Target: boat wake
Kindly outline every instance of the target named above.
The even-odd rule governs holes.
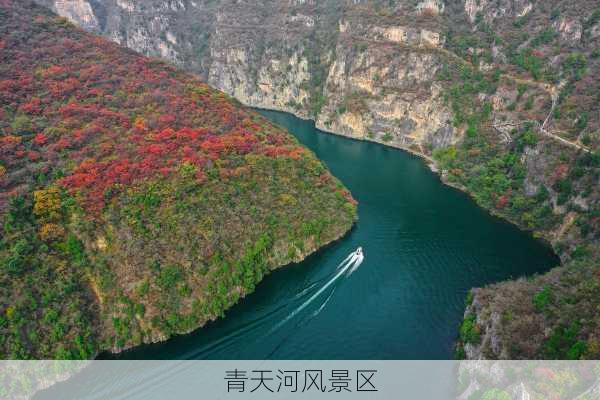
[[[343,276],[348,277],[357,270],[364,260],[364,255],[360,246],[357,250],[349,254],[337,267],[333,277],[329,280],[305,301],[301,304],[278,323],[267,333],[267,337],[284,327],[287,323],[299,314],[331,287],[333,287],[329,294],[318,308],[306,318],[302,319],[295,324],[293,329],[277,344],[266,358],[269,359],[293,336],[297,328],[319,315],[331,300],[335,292],[337,286],[332,286]],[[317,285],[312,284],[295,297],[295,300],[307,294],[307,291]]]
[[[270,333],[276,331],[301,312],[320,296],[324,292],[338,281],[345,274],[349,276],[357,270],[364,260],[364,256],[362,252],[362,247],[359,247],[356,251],[351,253],[348,257],[338,265],[335,275],[310,297],[294,310],[287,316],[271,329]],[[330,300],[334,292],[332,292],[313,315],[318,315]]]
[[[313,312],[304,317],[299,319],[296,323],[276,335],[283,339],[273,350],[272,354],[295,333],[296,328],[319,315],[326,307],[332,298],[337,288],[336,284],[344,277],[348,277],[356,271],[364,261],[364,256],[360,247],[355,251],[349,254],[330,275],[312,282],[297,293],[288,301],[266,312],[257,318],[235,328],[225,335],[200,347],[195,348],[185,353],[182,358],[187,359],[201,359],[208,358],[224,351],[237,343],[241,336],[254,336],[256,340],[262,340],[262,338],[269,337],[277,332],[319,299],[323,299]],[[261,333],[268,324],[273,324],[266,334]]]
[[[355,259],[354,263],[348,272],[347,276],[349,276],[351,275],[357,270],[364,260],[364,256],[363,254],[359,254]]]

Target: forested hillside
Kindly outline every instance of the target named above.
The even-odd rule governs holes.
[[[286,111],[314,120],[320,129],[363,140],[374,141],[420,154],[436,167],[445,182],[469,193],[483,207],[550,243],[564,264],[546,275],[473,290],[461,328],[457,356],[471,358],[597,358],[600,351],[600,257],[600,132],[600,9],[597,1],[523,0],[352,0],[296,1],[263,0],[175,1],[141,0],[72,1],[38,0],[86,28],[143,53],[158,56],[201,75],[207,82],[249,105]]]
[[[101,38],[89,34],[31,1],[0,0],[0,214],[2,223],[0,241],[0,358],[91,358],[104,349],[119,350],[145,342],[161,341],[176,333],[188,332],[219,316],[253,288],[271,269],[300,260],[321,246],[342,236],[356,219],[356,204],[349,193],[310,152],[298,144],[291,136],[222,93],[161,61],[148,59]]]
[[[449,20],[445,48],[455,57],[437,75],[448,85],[447,98],[453,110],[455,125],[465,126],[465,137],[459,145],[434,151],[434,156],[445,172],[445,180],[470,192],[480,204],[550,242],[565,264],[542,276],[494,285],[473,291],[467,300],[465,319],[460,329],[458,357],[515,359],[522,358],[577,359],[600,357],[600,203],[599,181],[600,177],[600,80],[600,8],[593,2],[467,1],[463,4],[448,2],[445,12]]]

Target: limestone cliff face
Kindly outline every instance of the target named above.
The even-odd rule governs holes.
[[[431,147],[447,146],[456,142],[459,136],[450,124],[451,116],[442,99],[442,88],[435,81],[435,75],[441,64],[440,56],[434,51],[440,44],[439,33],[399,25],[383,26],[373,26],[357,19],[339,21],[338,40],[328,72],[323,91],[324,104],[316,116],[316,123],[318,128],[356,138],[376,141],[426,154]],[[356,46],[356,42],[364,44]]]
[[[173,16],[179,12],[185,12],[187,1],[179,0],[146,2],[134,0],[111,0],[107,1],[91,0],[36,0],[37,2],[50,8],[58,14],[67,18],[76,24],[91,32],[105,35],[113,41],[146,55],[160,57],[181,65],[176,34],[169,28],[175,23]]]
[[[75,21],[83,27],[89,30],[99,30],[100,27],[98,19],[89,1],[71,0],[54,1],[54,8],[58,14],[64,16],[73,21]]]
[[[101,2],[89,0],[37,0],[88,30],[102,34],[121,44],[147,55],[164,58],[200,75],[210,84],[250,106],[291,112],[300,117],[314,119],[319,129],[355,138],[375,141],[425,154],[458,141],[461,133],[450,125],[451,115],[441,96],[441,87],[435,81],[435,75],[442,62],[438,50],[443,44],[441,27],[425,19],[416,27],[412,20],[421,18],[424,13],[440,14],[444,9],[443,2],[430,0],[414,4],[398,5],[406,17],[402,21],[374,20],[372,7],[364,2],[266,1],[259,5],[250,1],[226,1],[216,2],[183,0],[159,1],[111,0]]]
[[[216,15],[215,31],[210,40],[210,60],[205,71],[210,84],[232,95],[244,103],[252,106],[291,112],[303,118],[314,119],[319,129],[355,138],[376,141],[422,153],[428,152],[425,148],[444,146],[456,142],[459,136],[449,123],[451,115],[441,98],[441,88],[434,83],[435,74],[440,65],[440,57],[434,50],[443,43],[439,32],[370,20],[363,15],[359,2],[345,4],[339,7],[348,12],[330,12],[312,2],[292,2],[282,5],[281,1],[272,15],[261,15],[266,19],[261,25],[259,12],[223,7]],[[407,12],[416,15],[428,7],[437,7],[437,2],[428,2],[413,8],[407,8]]]

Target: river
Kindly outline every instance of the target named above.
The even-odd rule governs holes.
[[[545,271],[560,262],[549,247],[480,208],[465,194],[442,184],[419,158],[406,152],[373,143],[357,141],[318,131],[311,122],[280,112],[260,111],[264,116],[287,129],[316,154],[350,190],[359,203],[359,222],[345,238],[321,250],[301,263],[280,269],[265,278],[253,293],[226,312],[226,317],[188,335],[179,336],[163,343],[141,346],[117,356],[126,359],[447,359],[453,357],[453,346],[463,314],[466,294],[470,288]],[[359,246],[363,247],[365,260],[352,275],[336,274],[336,266]]]

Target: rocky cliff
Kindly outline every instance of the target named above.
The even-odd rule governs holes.
[[[74,0],[68,1],[39,1],[90,31],[101,33],[119,43],[145,54],[167,59],[201,75],[209,84],[252,106],[291,112],[301,117],[314,119],[320,129],[357,138],[377,141],[423,153],[426,147],[440,147],[455,143],[460,137],[450,123],[450,111],[441,98],[442,87],[434,79],[445,55],[438,50],[443,46],[442,27],[436,16],[427,13],[440,13],[444,7],[436,2],[399,4],[393,13],[403,13],[402,19],[395,19],[388,9],[373,10],[372,4],[361,2],[269,1],[258,3],[250,1],[153,1],[113,0],[102,2]]]
[[[291,112],[314,121],[322,130],[399,147],[424,156],[441,171],[444,182],[470,192],[480,205],[551,242],[567,266],[577,264],[575,280],[589,279],[593,287],[577,292],[585,295],[566,313],[565,294],[558,278],[549,283],[542,279],[534,280],[524,297],[529,308],[520,309],[514,301],[501,296],[503,285],[476,290],[474,300],[467,310],[459,354],[471,357],[564,357],[580,340],[586,343],[585,351],[571,351],[577,356],[597,354],[593,342],[600,339],[598,311],[583,304],[600,295],[597,282],[599,215],[598,205],[599,127],[600,10],[593,1],[576,2],[513,0],[411,1],[356,0],[222,1],[38,0],[80,25],[145,54],[167,59],[189,70],[248,105]],[[526,351],[517,344],[529,334],[497,317],[505,313],[517,320],[533,315],[536,322],[527,328],[538,333],[537,345]],[[586,313],[571,338],[554,351],[551,343],[573,324],[573,309]],[[534,307],[534,299],[550,284],[555,311]],[[569,276],[566,266],[554,271],[552,276]],[[521,288],[525,283],[506,283]],[[497,344],[484,351],[490,341]]]

